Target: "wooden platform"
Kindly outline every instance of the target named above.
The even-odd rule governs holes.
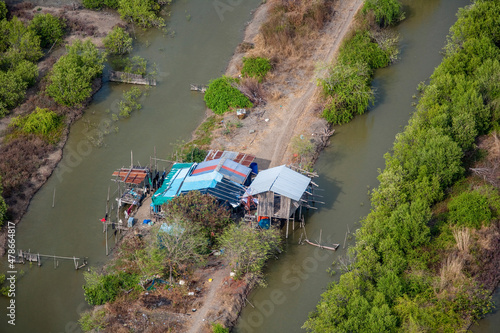
[[[110,71],[109,78],[110,81],[117,82],[136,84],[145,85],[151,85],[156,86],[156,80],[154,79],[147,78],[141,75],[123,72],[115,71]]]

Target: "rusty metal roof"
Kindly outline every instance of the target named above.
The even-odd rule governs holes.
[[[255,160],[255,156],[248,154],[237,152],[228,151],[214,150],[210,150],[207,155],[204,161],[208,161],[215,160],[223,158],[231,160],[244,166],[249,167],[251,163]]]
[[[139,184],[144,181],[148,174],[148,169],[140,168],[122,168],[117,171],[113,172],[112,176],[115,177],[120,177],[120,180],[125,183],[132,184]]]

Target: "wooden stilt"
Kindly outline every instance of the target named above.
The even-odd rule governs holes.
[[[53,207],[54,209],[55,204],[55,200],[56,188],[54,188],[53,197],[52,209]]]

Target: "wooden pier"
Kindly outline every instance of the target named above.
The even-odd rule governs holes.
[[[55,266],[57,266],[58,264],[57,260],[73,260],[76,271],[77,270],[87,265],[87,258],[69,257],[51,255],[47,255],[38,253],[33,253],[30,251],[27,252],[22,250],[19,250],[17,259],[14,263],[23,264],[27,261],[30,262],[36,262],[41,267],[41,258],[49,258],[54,260]],[[80,260],[82,260],[82,265],[79,264]],[[56,264],[57,261],[57,265]]]
[[[156,80],[154,79],[149,78],[145,77],[142,75],[116,71],[110,71],[109,78],[110,81],[134,84],[147,85],[151,85],[156,86]]]

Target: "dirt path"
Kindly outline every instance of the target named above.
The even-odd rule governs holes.
[[[213,281],[209,284],[209,288],[202,299],[203,305],[198,311],[194,313],[189,320],[191,327],[185,332],[192,333],[196,333],[203,332],[204,327],[207,323],[210,324],[207,319],[207,315],[210,310],[216,310],[219,303],[218,299],[216,297],[217,291],[221,289],[224,278],[229,275],[229,269],[226,267],[220,267],[212,277]]]
[[[302,123],[298,120],[306,115],[311,115],[314,102],[314,94],[317,88],[315,77],[320,77],[327,74],[324,68],[320,74],[314,74],[314,76],[308,79],[304,78],[305,92],[301,95],[290,98],[287,104],[291,106],[288,110],[288,115],[284,126],[278,126],[278,133],[275,129],[273,134],[275,138],[274,150],[270,158],[272,167],[285,163],[285,154],[293,136],[297,132],[296,127]],[[324,57],[319,56],[319,59],[323,59],[326,63],[330,63],[338,51],[342,41],[349,30],[355,14],[362,6],[364,0],[357,0],[353,1],[341,1],[336,9],[336,12],[332,21],[326,29],[325,35],[331,44],[325,51],[320,50],[327,53]]]

